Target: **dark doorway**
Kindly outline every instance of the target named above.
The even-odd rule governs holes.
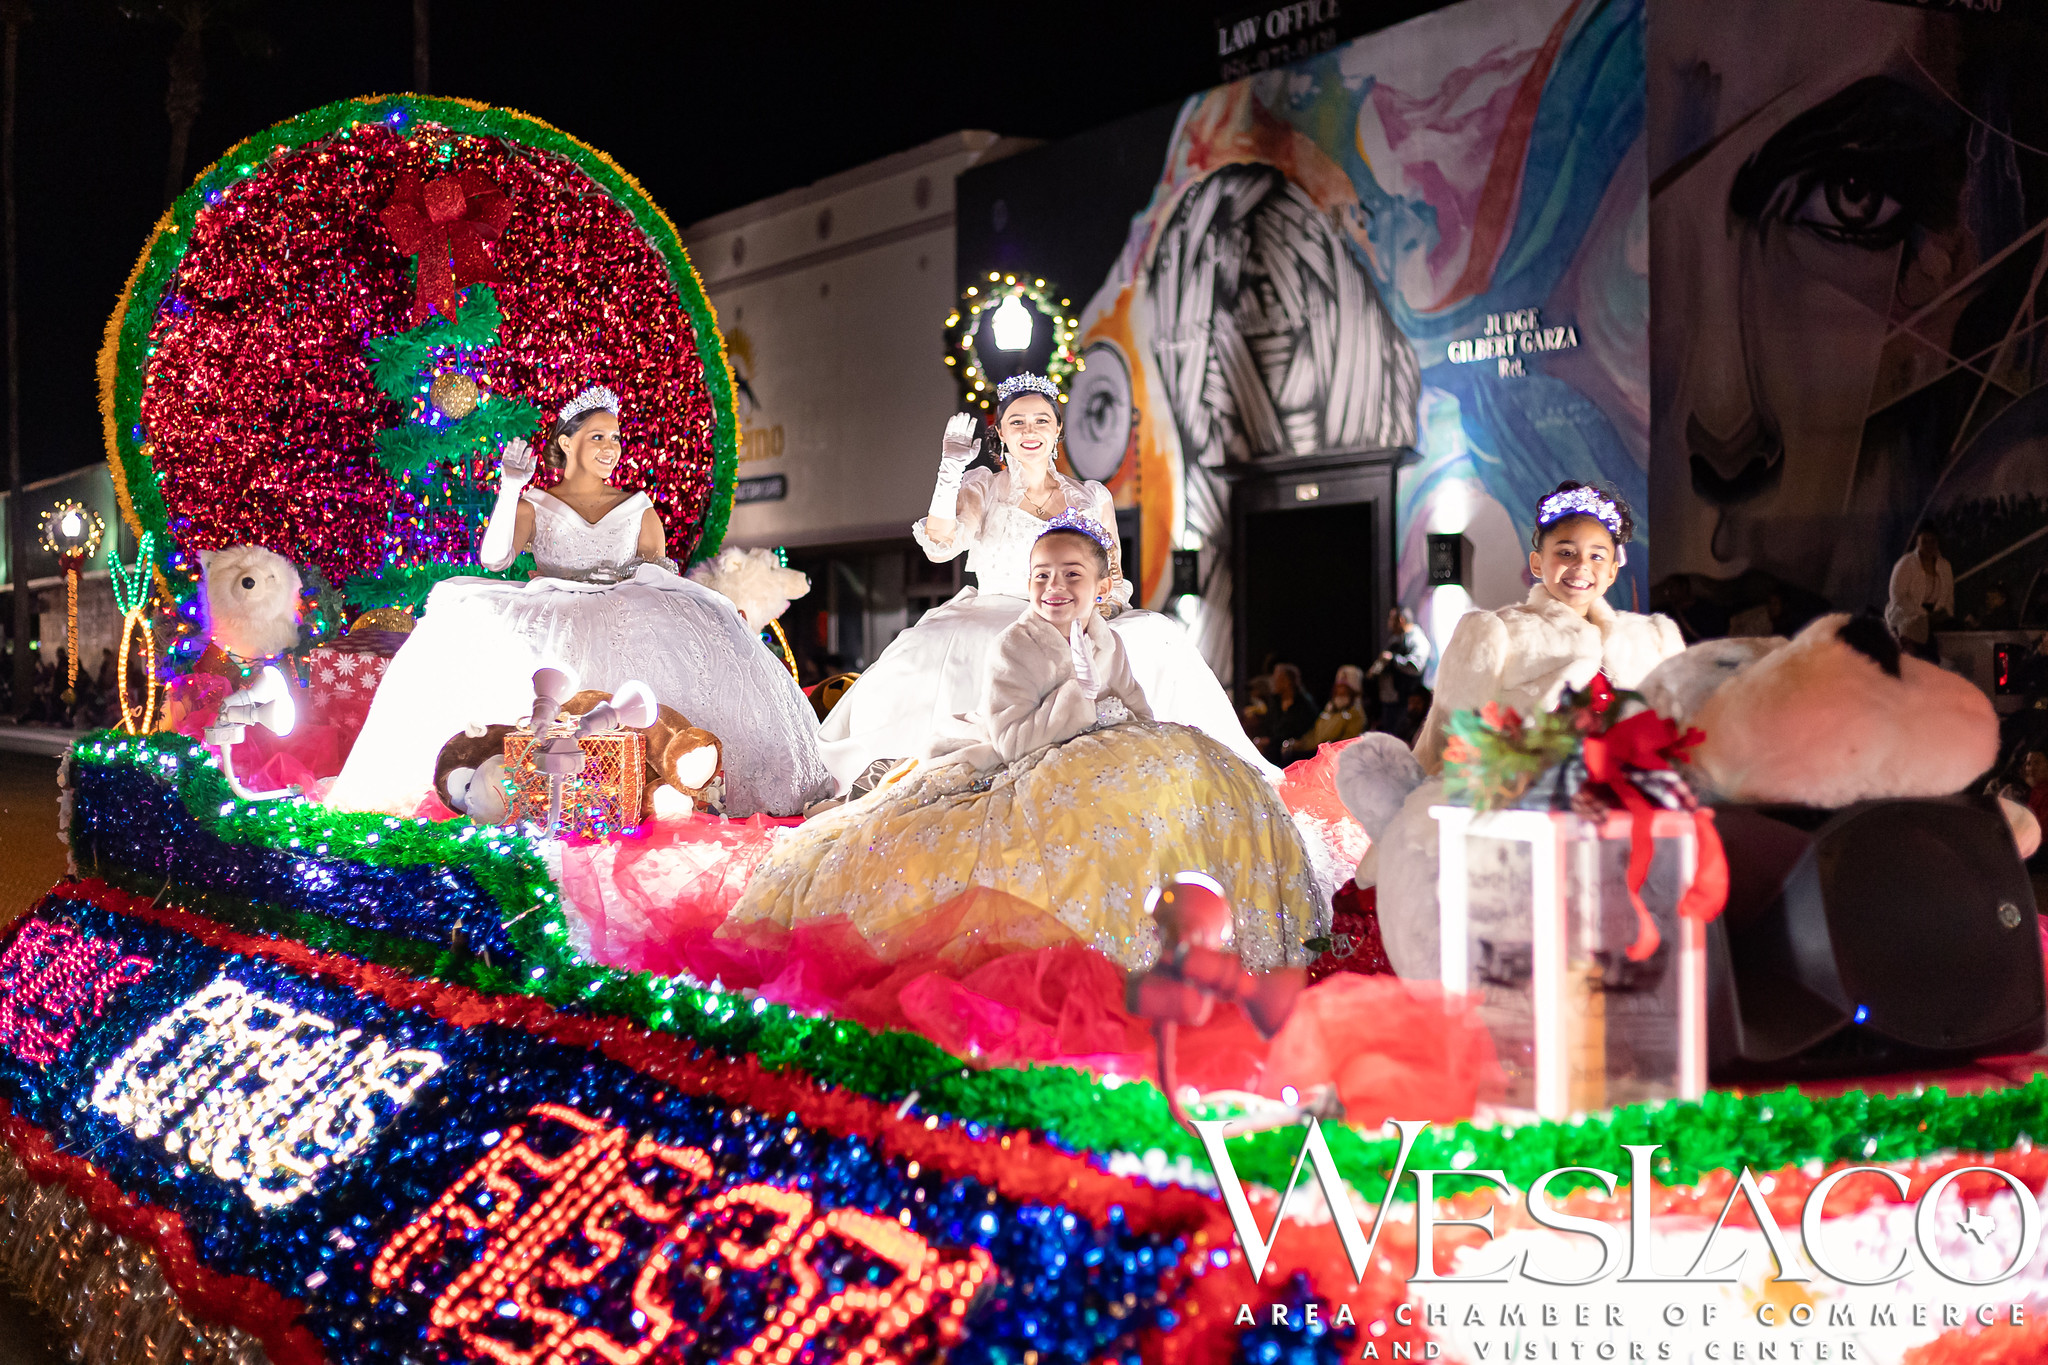
[[[1337,668],[1346,663],[1371,664],[1382,625],[1376,618],[1377,584],[1376,508],[1371,502],[1351,503],[1249,513],[1244,520],[1244,576],[1238,586],[1238,607],[1245,625],[1246,675],[1255,676],[1269,660],[1293,662],[1300,669],[1303,683],[1319,702],[1327,700]]]

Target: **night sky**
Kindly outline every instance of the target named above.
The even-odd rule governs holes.
[[[432,0],[430,91],[523,109],[614,155],[680,226],[966,127],[1052,140],[1182,97],[1216,82],[1214,11],[1206,0],[1042,0],[1038,3],[799,4],[741,0],[717,5],[657,0]],[[114,0],[30,0],[33,19],[22,35],[18,124],[25,476],[32,480],[102,459],[94,363],[108,314],[164,203],[169,127],[164,105],[173,28],[124,16]],[[181,186],[234,143],[282,119],[340,98],[412,87],[412,0],[243,0],[205,41],[206,86]],[[1434,6],[1422,0],[1352,1],[1351,27],[1382,24]]]

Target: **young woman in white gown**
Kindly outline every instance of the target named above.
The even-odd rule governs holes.
[[[841,792],[877,761],[915,757],[953,716],[969,714],[981,700],[994,641],[1027,607],[1030,554],[1047,521],[1070,510],[1114,528],[1114,501],[1102,483],[1072,479],[1054,468],[1060,433],[1056,386],[1036,375],[1019,375],[998,385],[997,430],[1005,457],[1002,469],[966,469],[974,453],[974,418],[963,413],[947,424],[939,474],[928,516],[913,525],[912,534],[931,560],[942,563],[965,553],[978,581],[898,635],[829,713],[820,731],[824,759]],[[1164,615],[1128,608],[1132,589],[1112,551],[1112,599],[1104,614],[1126,648],[1133,672],[1157,720],[1191,725],[1228,747],[1270,779],[1279,775],[1250,742],[1229,699],[1181,624]]]
[[[608,482],[621,457],[617,399],[609,390],[592,387],[563,407],[545,444],[547,458],[564,476],[551,490],[527,490],[536,462],[524,441],[513,440],[502,454],[500,491],[478,555],[484,568],[502,569],[531,547],[538,571],[527,583],[479,578],[451,578],[433,588],[415,631],[389,664],[357,741],[326,802],[335,808],[411,813],[431,786],[436,757],[446,740],[469,725],[517,722],[532,709],[532,672],[544,665],[564,668],[585,688],[614,690],[631,679],[645,682],[659,699],[723,741],[728,813],[794,815],[831,790],[817,747],[815,716],[787,670],[768,652],[728,599],[680,575],[665,554],[665,530],[647,494],[616,489]]]

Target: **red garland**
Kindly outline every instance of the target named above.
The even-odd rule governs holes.
[[[198,1262],[181,1216],[126,1194],[88,1161],[58,1151],[44,1131],[14,1114],[6,1101],[0,1099],[0,1142],[12,1150],[38,1184],[59,1183],[87,1205],[95,1219],[116,1234],[151,1245],[179,1302],[201,1316],[232,1325],[257,1337],[275,1365],[324,1365],[328,1358],[311,1332],[297,1322],[303,1307],[258,1279],[214,1272]]]

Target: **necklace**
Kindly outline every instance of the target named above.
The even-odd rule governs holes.
[[[1020,494],[1020,502],[1026,511],[1038,519],[1044,520],[1055,498],[1064,497],[1056,480],[1050,492],[1041,499],[1030,499]]]

